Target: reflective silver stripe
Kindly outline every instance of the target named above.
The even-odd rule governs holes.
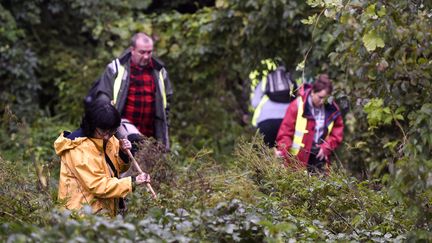
[[[113,104],[116,105],[117,101],[118,95],[120,91],[121,84],[123,80],[123,78],[125,71],[125,67],[121,65],[118,59],[116,59],[116,64],[118,69],[117,72],[117,76],[115,79],[113,86]]]
[[[293,143],[291,149],[300,149],[301,147],[301,145],[299,144]]]
[[[261,100],[254,113],[252,120],[252,125],[256,127],[257,127],[257,122],[261,112],[264,105],[269,99],[267,95],[264,95]]]
[[[116,59],[112,61],[108,66],[110,70],[114,73],[118,72],[117,71],[117,67],[116,63],[118,59]]]
[[[163,106],[165,110],[167,107],[167,101],[165,87],[164,72],[163,74],[164,69],[162,69],[159,73],[159,82],[162,98],[163,102]]]
[[[267,75],[263,77],[262,82],[261,89],[264,94],[266,90],[267,80]]]
[[[294,136],[302,137],[304,134],[305,133],[297,130],[296,130],[294,134]]]

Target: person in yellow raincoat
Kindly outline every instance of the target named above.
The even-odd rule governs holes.
[[[150,176],[145,173],[141,174],[136,177],[131,176],[119,179],[119,174],[129,168],[129,159],[126,150],[131,148],[131,143],[126,139],[122,139],[118,140],[114,135],[118,128],[121,120],[119,112],[110,104],[93,102],[93,104],[87,104],[86,111],[79,129],[71,133],[66,131],[61,134],[54,143],[54,147],[57,155],[61,157],[61,163],[58,194],[59,201],[64,202],[65,208],[72,210],[79,210],[86,204],[91,206],[93,213],[103,212],[113,216],[125,209],[124,198],[127,194],[131,192],[134,184],[150,183]]]

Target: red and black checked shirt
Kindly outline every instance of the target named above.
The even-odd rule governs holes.
[[[123,115],[123,117],[127,119],[136,126],[139,131],[144,135],[148,137],[154,137],[154,127],[155,105],[155,82],[152,73],[152,64],[146,67],[142,67],[131,63],[130,74],[130,81],[128,94]]]

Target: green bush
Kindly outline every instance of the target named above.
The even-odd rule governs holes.
[[[188,241],[285,241],[292,239],[303,241],[342,240],[367,241],[371,240],[387,242],[415,237],[418,239],[430,237],[427,233],[414,234],[414,232],[424,232],[422,227],[416,227],[404,204],[399,204],[391,199],[386,189],[378,187],[376,183],[366,181],[360,182],[334,170],[329,176],[309,176],[302,171],[295,171],[282,167],[280,159],[274,157],[273,152],[260,143],[253,140],[239,142],[236,146],[236,152],[232,158],[234,162],[231,167],[223,167],[204,151],[189,159],[188,163],[189,167],[174,164],[178,157],[168,157],[166,162],[172,164],[171,170],[173,178],[158,182],[158,200],[153,200],[144,187],[137,188],[127,200],[129,210],[125,217],[118,216],[112,219],[86,213],[90,209],[84,208],[82,216],[72,216],[68,210],[51,210],[56,207],[55,193],[46,193],[40,188],[34,186],[35,172],[30,177],[21,175],[17,170],[15,175],[6,173],[13,164],[2,160],[3,173],[7,179],[2,186],[6,195],[16,195],[4,199],[3,204],[9,203],[6,211],[1,216],[3,224],[0,229],[4,240],[42,241],[47,242],[74,240],[109,241],[137,241],[141,240]],[[50,192],[56,191],[56,186],[51,185]],[[22,187],[10,186],[19,183]],[[29,191],[23,188],[34,188]]]

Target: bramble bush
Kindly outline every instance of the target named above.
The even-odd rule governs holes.
[[[416,225],[427,231],[432,229],[431,221],[432,213],[430,209],[432,190],[430,180],[432,176],[431,151],[432,145],[430,123],[432,117],[431,106],[431,76],[430,72],[432,63],[430,59],[432,38],[430,31],[432,24],[430,17],[431,13],[431,4],[426,1],[332,1],[311,0],[307,3],[319,12],[302,21],[313,29],[313,50],[308,57],[310,62],[318,61],[329,64],[323,67],[323,71],[330,71],[337,81],[337,87],[350,97],[352,108],[346,122],[349,128],[344,139],[347,149],[343,151],[343,159],[349,168],[353,171],[363,171],[366,178],[379,180],[391,188],[392,198],[408,205],[411,212],[409,216],[417,220]],[[318,55],[324,52],[326,56]]]
[[[128,213],[123,217],[109,218],[88,214],[89,209],[85,208],[82,216],[72,216],[69,211],[59,209],[59,204],[55,199],[55,193],[44,193],[44,189],[36,186],[37,177],[33,171],[33,176],[19,176],[6,173],[13,163],[2,160],[2,174],[7,180],[3,181],[1,208],[19,208],[1,215],[3,224],[0,229],[3,240],[58,242],[70,240],[113,241],[128,241],[151,240],[193,242],[205,240],[212,241],[286,241],[290,239],[313,241],[329,240],[333,241],[346,240],[365,241],[369,240],[387,242],[406,239],[415,224],[411,217],[407,217],[406,205],[393,201],[385,188],[376,189],[375,182],[360,181],[334,170],[329,176],[309,176],[303,171],[295,171],[282,167],[280,158],[274,157],[272,151],[263,145],[258,136],[252,141],[242,141],[237,144],[231,167],[222,167],[204,151],[188,161],[189,167],[175,165],[176,157],[167,157],[167,162],[172,164],[173,179],[158,182],[158,200],[153,200],[144,187],[139,187],[128,198]],[[52,192],[56,191],[56,185],[51,184],[48,191]],[[22,187],[10,186],[19,183]]]

